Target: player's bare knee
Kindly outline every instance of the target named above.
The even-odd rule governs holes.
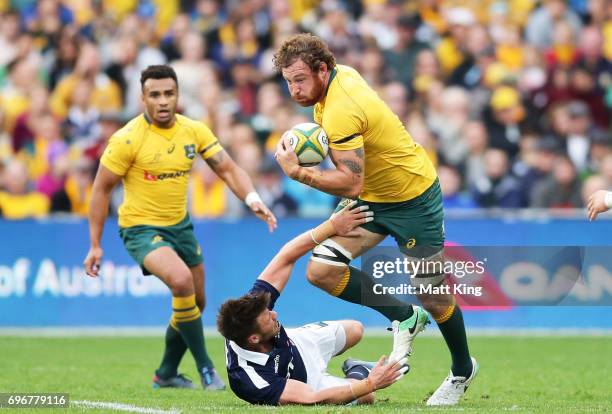
[[[332,291],[338,283],[338,279],[344,274],[346,267],[341,267],[333,266],[311,260],[308,264],[306,275],[307,279],[310,283],[327,291]]]
[[[169,282],[173,295],[178,297],[187,296],[194,294],[194,289],[193,280],[190,272],[177,271],[171,278]]]
[[[347,326],[348,324],[347,335],[347,343],[351,342],[352,346],[358,343],[363,337],[364,331],[364,327],[362,323],[358,321],[354,320],[349,320]],[[350,342],[349,340],[350,337]]]

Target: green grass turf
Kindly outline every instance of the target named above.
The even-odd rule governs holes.
[[[377,393],[378,401],[374,407],[282,407],[282,412],[334,413],[367,412],[461,411],[486,413],[514,411],[523,412],[579,412],[612,411],[612,388],[610,384],[612,337],[474,337],[470,339],[471,350],[480,363],[481,371],[458,408],[428,409],[423,403],[448,373],[450,362],[442,337],[422,337],[417,339],[414,355],[411,359],[412,370],[400,383]],[[184,413],[199,412],[269,412],[275,408],[250,406],[236,398],[231,391],[207,394],[201,390],[152,390],[150,380],[162,354],[162,338],[101,337],[71,338],[0,337],[0,392],[68,392],[71,399],[121,403],[160,409],[177,409]],[[367,337],[345,355],[372,360],[390,347],[391,338],[387,337]],[[219,370],[225,379],[223,348],[221,338],[212,338],[206,343]],[[180,370],[198,379],[191,357],[187,355]],[[343,355],[334,359],[330,367],[331,372],[339,375]],[[74,407],[69,412],[100,412],[105,410]],[[35,411],[50,413],[55,410],[40,409]],[[20,410],[24,413],[36,410]]]

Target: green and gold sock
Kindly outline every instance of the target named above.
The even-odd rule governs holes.
[[[187,349],[187,346],[182,337],[179,331],[175,321],[171,318],[170,322],[167,328],[165,338],[165,348],[163,357],[159,367],[156,371],[156,374],[159,378],[166,379],[176,376],[178,373],[178,367]]]
[[[453,298],[453,302],[443,314],[435,319],[450,351],[452,359],[452,365],[451,370],[455,376],[469,377],[472,372],[472,363],[467,342],[466,333],[461,310],[455,303]]]
[[[195,295],[184,297],[173,297],[172,301],[173,313],[173,318],[176,322],[176,325],[183,339],[193,356],[199,372],[205,367],[212,368],[214,365],[207,353],[204,340],[203,328],[200,311],[196,304]]]
[[[349,302],[366,306],[377,311],[386,317],[391,321],[397,320],[401,322],[411,317],[413,313],[412,306],[404,302],[392,295],[385,295],[385,305],[364,304],[362,298],[362,289],[371,292],[375,283],[372,277],[365,272],[352,266],[349,266],[340,282],[330,293],[334,296]]]

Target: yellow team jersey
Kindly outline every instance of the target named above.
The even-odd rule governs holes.
[[[337,65],[332,72],[326,96],[322,103],[317,103],[314,108],[314,121],[321,125],[328,135],[330,148],[334,150],[354,150],[363,146],[365,154],[365,179],[360,199],[373,202],[398,202],[410,200],[420,195],[433,184],[437,175],[434,167],[422,146],[414,141],[399,119],[376,93],[352,67]]]
[[[101,159],[101,164],[114,173],[123,177],[124,191],[124,200],[119,209],[119,226],[123,228],[138,225],[171,226],[183,220],[186,213],[189,174],[197,153],[206,159],[218,153],[222,148],[214,134],[203,124],[177,114],[175,124],[169,129],[158,128],[143,114],[133,119],[112,136]]]

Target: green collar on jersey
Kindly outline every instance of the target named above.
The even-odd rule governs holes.
[[[332,82],[336,76],[337,74],[337,67],[334,67],[332,71],[326,88],[325,95],[327,95],[329,88]]]

